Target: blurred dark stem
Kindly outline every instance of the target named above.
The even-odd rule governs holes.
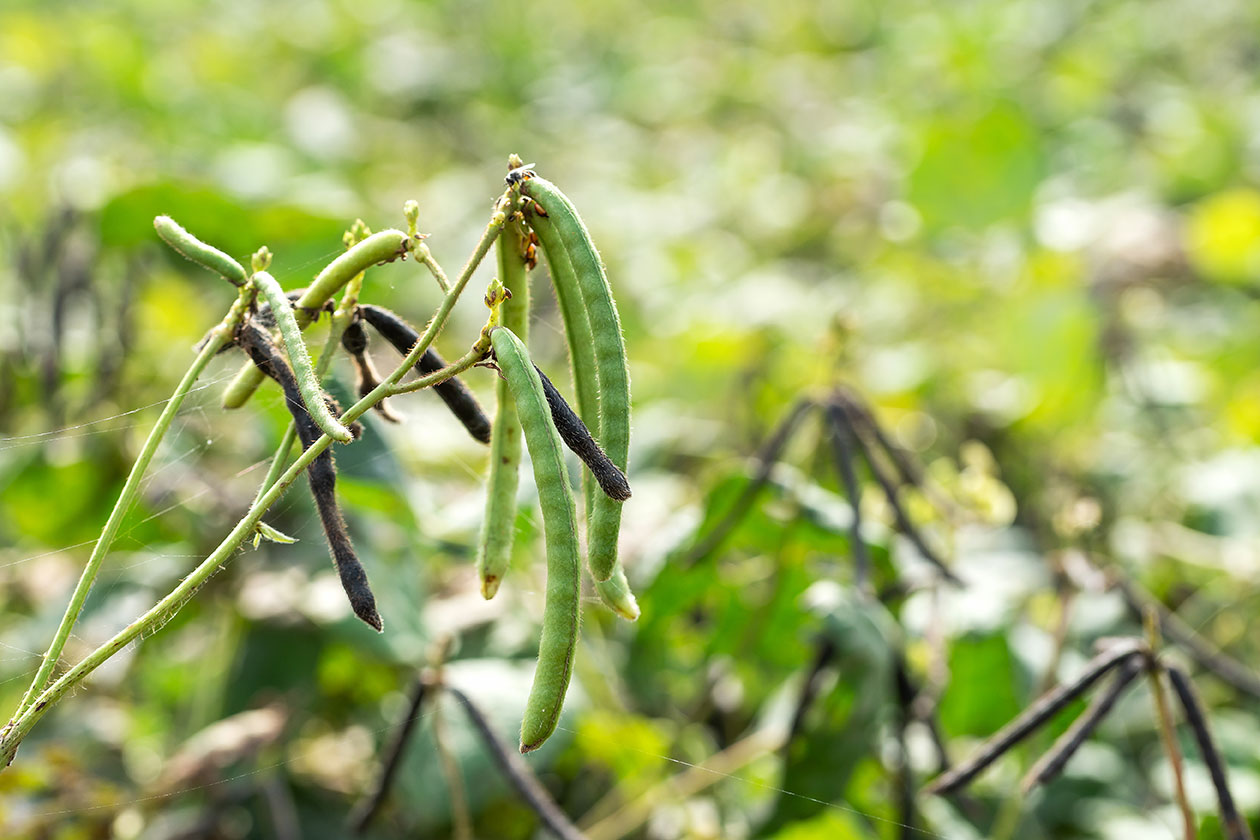
[[[835,644],[827,634],[821,633],[816,639],[813,657],[792,715],[787,737],[784,742],[783,748],[785,755],[802,731],[805,719],[816,700],[823,672],[835,657],[836,651]]]
[[[1194,662],[1237,690],[1260,700],[1260,676],[1241,663],[1223,654],[1151,595],[1116,569],[1108,572],[1113,587],[1119,591],[1128,607],[1140,622],[1148,609],[1153,610],[1162,634],[1184,649]]]
[[[861,490],[856,478],[854,467],[854,443],[851,438],[851,433],[846,424],[834,422],[827,423],[835,462],[851,510],[850,533],[850,550],[854,560],[854,575],[855,585],[860,592],[867,593],[870,588],[870,559],[862,533],[861,504]],[[829,407],[829,412],[835,409]]]
[[[274,840],[302,840],[301,827],[296,807],[290,789],[282,777],[273,774],[266,777],[260,786],[261,792],[269,814]]]
[[[459,689],[446,685],[444,689],[462,705],[474,727],[500,770],[520,795],[523,801],[537,814],[545,828],[561,840],[583,840],[583,835],[562,811],[539,781],[523,758],[493,731],[481,710]]]
[[[898,651],[894,657],[894,695],[897,700],[897,711],[895,725],[895,739],[897,750],[897,765],[894,782],[897,793],[899,836],[908,839],[918,833],[915,828],[917,817],[915,802],[916,787],[907,744],[907,730],[913,719],[913,706],[917,688],[912,682],[902,653]]]
[[[748,513],[757,497],[766,484],[774,467],[795,430],[805,415],[815,405],[811,400],[803,398],[795,403],[754,457],[756,468],[753,478],[737,498],[729,510],[679,561],[688,567],[716,550]]]
[[[347,820],[348,827],[356,835],[362,835],[379,810],[392,785],[400,764],[402,755],[416,725],[422,716],[423,705],[429,693],[428,688],[422,679],[416,677],[408,693],[408,708],[402,719],[389,738],[382,753],[380,769],[368,791],[351,812]]]

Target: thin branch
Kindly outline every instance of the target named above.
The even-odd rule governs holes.
[[[292,794],[284,779],[278,774],[267,775],[260,786],[263,800],[266,804],[275,840],[301,840],[300,822]]]
[[[356,835],[362,835],[379,810],[393,784],[394,778],[401,764],[401,760],[405,747],[422,715],[423,706],[428,694],[426,682],[417,677],[409,690],[407,711],[386,745],[379,771],[368,791],[351,812],[347,820],[347,827]]]
[[[816,699],[823,671],[836,656],[836,645],[827,635],[820,634],[816,643],[815,654],[793,713],[787,737],[784,742],[784,749],[788,748],[802,730],[805,718]]]
[[[42,660],[38,671],[14,714],[15,719],[31,708],[48,684],[99,571],[125,516],[138,495],[141,481],[153,457],[192,386],[216,354],[230,344],[233,332],[244,316],[250,299],[250,289],[241,289],[236,301],[218,326],[214,328],[164,407],[143,445],[75,587],[57,630]],[[7,766],[10,756],[0,763],[0,768]]]
[[[524,759],[513,749],[509,748],[493,730],[481,710],[460,690],[445,684],[444,689],[461,704],[500,770],[517,791],[525,802],[538,816],[547,829],[562,840],[585,840],[584,836],[562,811],[539,781]]]
[[[1227,840],[1252,840],[1252,835],[1247,824],[1238,811],[1228,786],[1225,766],[1211,736],[1201,705],[1187,676],[1177,666],[1165,665],[1164,669],[1184,711],[1187,723],[1191,726],[1202,758],[1208,769],[1218,797],[1222,830]]]
[[[894,656],[894,688],[897,701],[897,714],[895,724],[895,741],[897,748],[897,765],[894,781],[897,792],[899,835],[903,840],[916,833],[915,781],[907,743],[907,730],[914,717],[913,707],[917,689],[910,677],[902,652],[898,651]]]
[[[472,822],[462,775],[457,761],[450,747],[440,703],[436,703],[433,710],[432,733],[444,777],[446,781],[452,818],[452,835],[455,840],[472,840],[473,836]]]
[[[1127,639],[1089,661],[1082,674],[1073,682],[1056,688],[1044,695],[986,742],[969,758],[925,787],[923,792],[933,794],[946,794],[964,786],[1006,752],[1049,720],[1117,665],[1134,654],[1143,650],[1143,642],[1135,639]]]
[[[1194,662],[1237,690],[1260,700],[1260,676],[1245,665],[1222,653],[1150,594],[1121,574],[1114,571],[1110,573],[1113,586],[1118,589],[1130,610],[1141,620],[1147,607],[1155,610],[1161,633],[1178,645],[1182,647]]]
[[[852,430],[856,432],[850,439],[856,443],[866,462],[872,475],[880,486],[892,510],[897,528],[914,546],[920,555],[936,567],[947,581],[959,586],[963,582],[950,570],[934,550],[930,548],[906,513],[900,501],[897,486],[884,470],[878,459],[873,456],[870,446],[852,420],[849,408],[843,402],[833,402],[827,409],[828,419],[837,430],[837,434],[845,433],[841,430]]]
[[[713,552],[746,516],[757,496],[768,481],[774,466],[799,423],[807,412],[816,405],[811,400],[803,398],[796,403],[763,445],[755,457],[756,471],[752,479],[719,522],[683,557],[682,562],[689,565]]]
[[[1143,668],[1144,658],[1140,653],[1130,655],[1119,667],[1115,676],[1107,689],[1096,696],[1089,707],[1027,773],[1021,785],[1025,796],[1038,784],[1045,784],[1057,777],[1069,760],[1114,706]]]
[[[417,261],[426,266],[444,293],[449,291],[450,283],[443,269],[433,256],[427,245],[419,241],[413,248],[413,256]]]
[[[1162,665],[1154,655],[1148,657],[1147,673],[1163,748],[1171,766],[1175,798],[1182,816],[1185,840],[1194,840],[1197,836],[1197,823],[1186,792],[1183,759],[1175,734],[1175,725],[1160,676]],[[1161,643],[1155,611],[1149,608],[1143,616],[1148,651],[1158,651]]]
[[[1057,592],[1059,610],[1053,635],[1053,646],[1052,654],[1044,672],[1039,689],[1039,694],[1051,689],[1055,683],[1062,656],[1066,643],[1075,593],[1064,580]]]

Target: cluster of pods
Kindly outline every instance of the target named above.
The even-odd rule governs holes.
[[[564,193],[513,156],[509,161],[508,188],[497,206],[502,216],[496,245],[499,276],[485,298],[493,313],[472,351],[500,372],[495,419],[491,423],[469,390],[454,375],[432,386],[473,437],[490,446],[485,517],[476,557],[482,594],[489,599],[497,592],[510,563],[523,444],[528,447],[542,512],[547,553],[547,587],[537,669],[523,718],[520,751],[536,750],[555,730],[569,683],[578,636],[582,557],[577,498],[562,454],[565,445],[587,466],[582,478],[588,567],[598,596],[619,615],[633,621],[640,614],[617,553],[622,503],[632,495],[625,476],[629,438],[629,377],[619,317],[603,263],[580,216]],[[411,207],[412,233],[391,230],[371,235],[361,228],[347,239],[350,249],[305,289],[286,293],[267,270],[270,254],[260,250],[249,274],[233,258],[198,240],[166,216],[155,221],[159,235],[179,253],[241,286],[249,298],[249,311],[232,340],[251,360],[225,392],[224,407],[240,407],[266,377],[279,383],[300,441],[308,449],[324,435],[346,444],[361,434],[358,423],[342,424],[340,405],[322,388],[301,331],[326,308],[333,293],[370,266],[406,255],[418,246]],[[338,575],[355,614],[379,632],[384,628],[367,576],[358,559],[335,497],[336,472],[331,449],[323,448],[305,470]],[[529,280],[540,245],[549,268],[569,346],[576,412],[531,358],[526,347],[530,312]],[[358,303],[356,286],[341,342],[358,371],[360,397],[374,392],[382,382],[368,353],[368,326],[409,359],[421,336],[402,317],[384,307]],[[430,347],[413,364],[421,376],[447,368],[446,362]],[[382,397],[372,406],[385,420],[398,421]]]

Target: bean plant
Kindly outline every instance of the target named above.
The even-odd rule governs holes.
[[[380,633],[386,626],[337,504],[332,443],[351,444],[362,432],[357,420],[370,409],[396,422],[386,400],[432,387],[474,438],[490,446],[486,515],[476,556],[483,596],[492,599],[503,581],[512,545],[522,433],[531,457],[545,528],[548,579],[538,666],[521,727],[520,752],[535,750],[554,732],[569,683],[578,632],[581,546],[577,501],[564,464],[562,441],[589,467],[582,478],[590,575],[602,600],[619,615],[633,621],[640,613],[616,553],[622,503],[631,496],[626,477],[629,425],[629,377],[618,313],[604,266],[583,222],[567,196],[513,154],[505,187],[473,252],[453,281],[434,259],[418,229],[419,205],[411,200],[403,207],[408,228],[372,232],[360,221],[344,236],[347,250],[323,269],[305,289],[285,291],[268,271],[272,256],[264,246],[253,255],[250,270],[163,215],[155,220],[156,233],[177,253],[235,285],[238,297],[196,348],[197,354],[152,428],[92,551],[33,680],[0,736],[0,767],[11,764],[22,741],[45,713],[124,647],[163,626],[249,540],[294,541],[264,521],[267,511],[305,471],[338,575],[355,616]],[[80,661],[58,674],[63,650],[158,447],[189,392],[214,357],[237,348],[248,358],[222,397],[225,409],[241,408],[268,377],[280,386],[293,418],[251,506],[222,542],[165,597]],[[539,245],[548,262],[567,334],[577,411],[571,409],[551,380],[534,365],[527,350],[530,270],[537,264]],[[428,268],[446,295],[421,332],[384,307],[361,302],[365,273],[374,266],[410,258]],[[431,347],[490,248],[496,248],[498,273],[484,295],[489,317],[465,354],[450,363]],[[339,343],[352,358],[358,375],[358,401],[345,410],[320,385]],[[500,371],[493,423],[458,377],[478,365]],[[383,379],[370,361],[368,326],[404,355],[400,363]],[[301,332],[325,316],[332,325],[323,350],[314,364]],[[301,441],[301,455],[288,462],[294,440]]]

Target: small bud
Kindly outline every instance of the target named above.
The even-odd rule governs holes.
[[[408,224],[408,235],[414,238],[417,234],[418,220],[420,210],[418,202],[414,200],[407,200],[404,205],[403,212]]]
[[[251,257],[251,263],[252,271],[256,273],[262,271],[266,271],[270,266],[272,259],[272,255],[268,247],[264,245],[257,250]]]

